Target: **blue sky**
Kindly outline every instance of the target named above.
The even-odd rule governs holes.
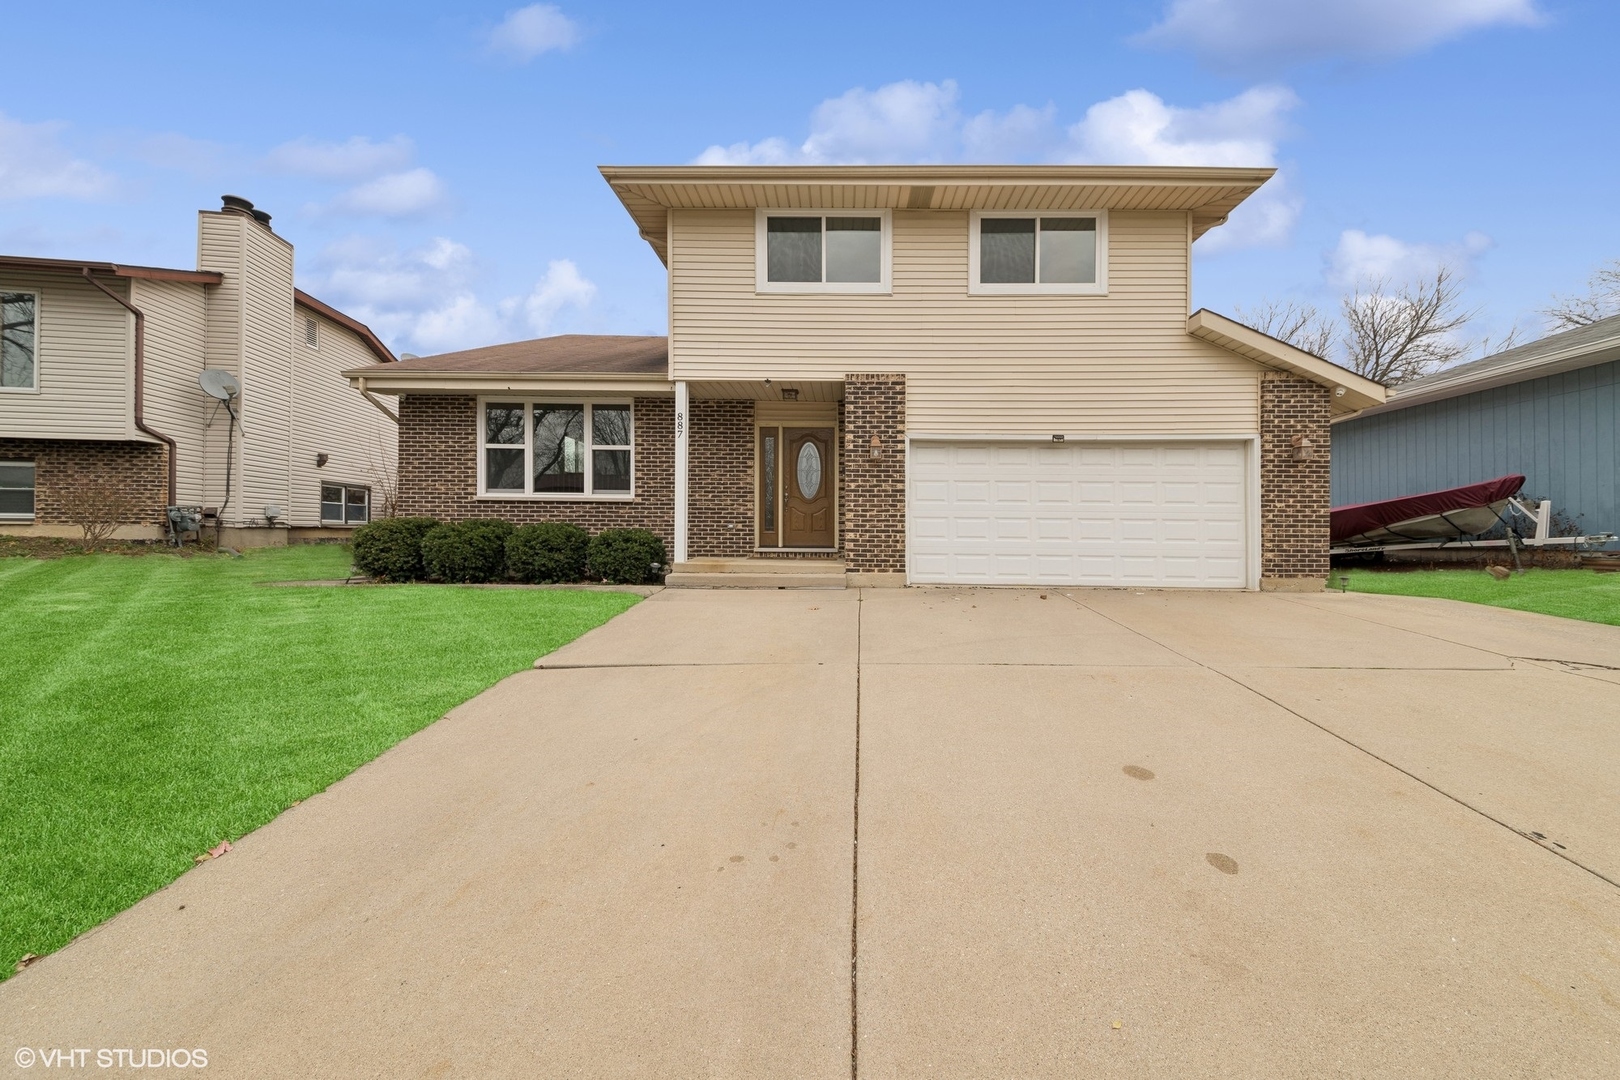
[[[300,286],[370,322],[396,349],[424,353],[560,332],[659,333],[665,328],[664,272],[594,169],[599,164],[735,161],[999,161],[1279,165],[1282,171],[1247,211],[1196,245],[1195,304],[1226,311],[1273,297],[1330,306],[1358,277],[1423,275],[1443,261],[1463,276],[1479,336],[1543,328],[1537,312],[1556,293],[1578,292],[1597,264],[1620,256],[1620,145],[1612,51],[1620,36],[1620,5],[1589,0],[1150,0],[1089,4],[822,3],[815,7],[727,3],[383,4],[26,5],[8,13],[7,71],[0,97],[0,253],[193,266],[195,213],[228,192],[253,199],[296,246]]]

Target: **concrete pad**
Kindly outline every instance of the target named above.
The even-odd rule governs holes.
[[[1187,659],[1068,600],[1058,590],[1000,589],[930,589],[903,591],[874,589],[863,596],[861,631],[863,664],[1026,664],[1106,666],[1187,666]]]
[[[587,1076],[849,1076],[854,670],[850,667],[774,667],[530,672],[515,676],[89,935],[0,986],[0,1075],[12,1075],[12,1047],[203,1047],[211,1077]]]
[[[1620,668],[1620,627],[1540,614],[1435,598],[1348,593],[1329,593],[1318,596],[1289,598],[1295,603],[1325,611],[1332,611],[1506,656],[1543,658]]]
[[[858,1053],[861,1076],[1598,1076],[1620,1072],[1620,892],[1208,671],[1161,669],[1107,673],[1045,668],[908,668],[870,667],[862,679]],[[1151,781],[1125,774],[1126,765],[1153,771]]]
[[[849,590],[694,590],[666,589],[610,622],[543,658],[536,666],[544,668],[764,664],[854,664],[856,660],[856,625],[859,593]]]
[[[1430,668],[1506,668],[1511,665],[1498,654],[1392,626],[1370,633],[1362,627],[1348,625],[1346,616],[1291,595],[1220,592],[1131,592],[1114,590],[1068,591],[1077,602],[1203,664],[1261,667]]]
[[[1273,669],[1242,669],[1232,672],[1244,684],[1527,835],[1535,833],[1576,861],[1620,883],[1620,687],[1530,666],[1511,671],[1465,672],[1443,671],[1281,671]]]

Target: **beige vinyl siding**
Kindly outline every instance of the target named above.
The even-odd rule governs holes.
[[[0,289],[37,293],[36,377],[38,392],[0,390],[0,437],[123,440],[135,437],[132,419],[133,353],[133,319],[122,307],[77,275],[46,274],[0,276]],[[128,281],[113,280],[105,282],[114,293],[128,297]]]
[[[145,314],[145,418],[148,425],[177,441],[177,501],[182,505],[216,505],[217,495],[211,500],[205,490],[203,460],[205,425],[217,402],[201,390],[196,377],[204,368],[209,300],[207,288],[199,283],[148,280],[134,280],[132,301]]]
[[[243,442],[240,500],[234,502],[231,515],[246,524],[263,524],[263,507],[272,503],[286,511],[291,503],[290,464],[290,435],[292,408],[293,251],[290,245],[256,223],[245,230],[246,252],[244,277],[242,430]]]
[[[672,377],[691,381],[837,379],[850,372],[904,372],[908,378],[908,427],[913,434],[1248,434],[1258,428],[1258,366],[1188,334],[1188,216],[1182,212],[1110,212],[1107,296],[983,296],[967,294],[969,213],[896,210],[893,215],[893,294],[755,295],[755,214],[749,210],[678,210],[670,212]]]
[[[338,374],[342,371],[375,363],[377,358],[355,333],[306,308],[296,307],[294,323],[293,368],[295,406],[293,412],[290,524],[299,527],[320,526],[320,488],[322,484],[358,485],[371,488],[374,514],[377,510],[382,475],[392,476],[396,470],[397,428]],[[304,319],[315,318],[318,326],[318,348],[311,349],[304,344]],[[317,469],[316,454],[328,454],[328,464]]]
[[[244,374],[242,353],[246,254],[246,232],[255,225],[242,215],[207,211],[199,212],[198,268],[222,273],[224,282],[209,289],[206,329],[205,367],[226,370],[241,380]],[[241,437],[228,438],[229,416],[223,407],[208,406],[203,438],[202,470],[205,490],[198,504],[217,507],[224,505],[226,472],[225,459],[227,444],[233,445],[231,501],[225,512],[235,522],[240,505],[242,446]]]

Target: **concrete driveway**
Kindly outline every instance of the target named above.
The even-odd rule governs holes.
[[[13,1048],[203,1048],[209,1076],[539,1077],[1616,1076],[1620,1061],[1620,629],[1438,601],[1362,596],[966,590],[662,593],[477,699],[71,946],[0,986],[0,1075],[14,1074]]]

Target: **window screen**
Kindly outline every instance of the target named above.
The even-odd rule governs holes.
[[[35,509],[35,465],[31,462],[0,462],[0,518],[7,519],[33,518]]]

